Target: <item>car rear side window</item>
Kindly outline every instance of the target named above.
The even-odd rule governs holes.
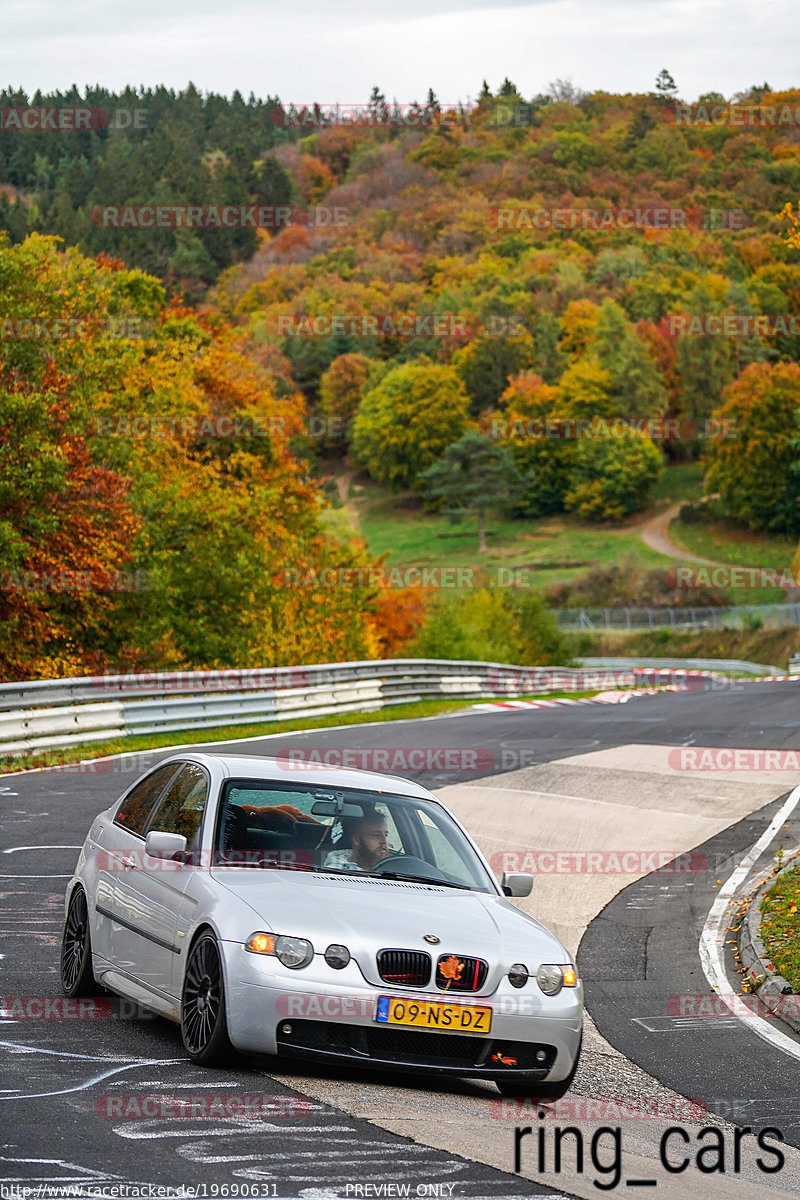
[[[187,850],[196,849],[209,789],[209,779],[205,770],[197,764],[189,763],[184,765],[165,793],[160,803],[147,824],[147,830],[158,830],[184,835],[187,840]]]
[[[165,788],[178,768],[178,764],[172,762],[158,767],[133,787],[124,799],[117,812],[115,821],[133,834],[142,835],[149,816]]]

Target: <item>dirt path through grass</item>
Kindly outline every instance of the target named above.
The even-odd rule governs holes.
[[[665,510],[642,524],[640,528],[640,534],[645,544],[657,552],[669,557],[711,566],[721,566],[730,565],[694,554],[683,549],[669,537],[669,526],[671,522],[678,514],[682,503],[675,503]]]
[[[373,550],[375,537],[379,532],[377,552],[389,552],[394,565],[453,556],[452,552],[443,550],[441,523],[435,516],[426,516],[421,520],[431,531],[430,543],[414,538],[412,525],[419,531],[419,513],[412,521],[409,514],[396,512],[382,504],[378,513],[375,509],[375,495],[383,496],[379,489],[359,486],[355,496],[350,492],[357,472],[351,469],[336,475],[338,494],[348,522],[355,533],[365,537]],[[642,554],[636,548],[639,541],[655,553],[668,559],[714,567],[733,565],[721,559],[707,557],[685,549],[669,536],[669,527],[685,500],[674,500],[665,510],[625,526],[626,543],[610,556],[612,561],[626,554]],[[551,531],[546,540],[543,527],[537,526],[537,533],[532,535],[527,523],[519,522],[519,532],[503,530],[503,545],[510,542],[513,554],[502,559],[502,565],[533,565],[526,560],[532,537],[546,545],[555,537]],[[591,562],[580,563],[577,559],[591,559],[598,556],[598,548],[591,536],[604,531],[587,526],[564,532],[571,539],[564,546],[564,556],[576,559],[574,566],[589,569]],[[547,570],[550,554],[544,554],[535,566]],[[387,522],[396,536],[386,539]],[[487,556],[487,562],[501,561],[496,554]],[[609,556],[606,547],[602,556],[604,562]],[[465,558],[462,553],[454,562]]]
[[[358,510],[349,496],[350,488],[352,480],[355,474],[355,470],[350,470],[336,477],[336,482],[340,500],[346,512],[351,525],[356,534],[360,534],[360,526]]]

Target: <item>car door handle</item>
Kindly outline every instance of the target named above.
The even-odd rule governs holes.
[[[126,869],[133,869],[135,866],[135,856],[130,856],[132,857],[122,859],[122,866]]]

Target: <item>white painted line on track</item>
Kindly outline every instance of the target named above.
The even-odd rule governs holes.
[[[69,1094],[89,1088],[116,1074],[134,1069],[150,1066],[164,1066],[176,1063],[187,1063],[186,1058],[174,1059],[165,1060],[143,1059],[128,1061],[116,1059],[118,1065],[108,1070],[100,1073],[73,1086],[51,1091],[26,1094],[17,1093],[6,1096],[0,1095],[0,1100],[20,1100]],[[1,1041],[0,1046],[20,1053],[50,1055],[56,1057],[98,1062],[110,1060],[93,1056],[52,1050],[23,1043]]]
[[[726,911],[737,890],[746,878],[752,866],[769,845],[778,831],[800,802],[800,784],[793,790],[766,829],[722,887],[708,914],[699,943],[700,960],[707,978],[725,1004],[740,1021],[745,1020],[735,1012],[735,989],[726,976],[720,949],[723,939],[722,925]],[[800,1044],[769,1024],[764,1018],[748,1014],[745,1026],[762,1039],[782,1051],[800,1060]]]
[[[650,1033],[671,1033],[683,1031],[695,1031],[699,1028],[706,1032],[725,1031],[736,1025],[737,1019],[733,1014],[728,1018],[719,1018],[715,1016],[695,1016],[683,1017],[657,1016],[632,1018],[635,1023],[639,1024]]]
[[[205,1138],[227,1138],[265,1132],[279,1132],[285,1137],[289,1135],[285,1123],[271,1122],[262,1117],[251,1118],[239,1116],[226,1119],[225,1125],[208,1127],[199,1124],[195,1131],[186,1123],[192,1118],[180,1118],[180,1124],[166,1123],[159,1117],[147,1122],[139,1120],[112,1127],[117,1136],[131,1140],[143,1140],[192,1137],[193,1131]],[[331,1138],[329,1142],[340,1141],[348,1148],[340,1153],[355,1156],[372,1154],[372,1148],[361,1150],[353,1148],[353,1131],[351,1125],[322,1124],[318,1126],[303,1126],[300,1135],[305,1138],[308,1134],[323,1133],[328,1134],[333,1131],[347,1133],[347,1137],[340,1139]],[[264,1151],[250,1155],[229,1155],[201,1157],[199,1149],[196,1153],[181,1155],[194,1161],[213,1164],[253,1160],[264,1163]],[[292,1159],[298,1155],[292,1152],[282,1153],[271,1151],[269,1157],[271,1162],[278,1159]],[[326,1157],[334,1155],[326,1139]],[[308,1155],[315,1156],[318,1151],[308,1151]],[[182,1148],[178,1146],[176,1153],[180,1154]],[[188,1143],[192,1147],[196,1147],[196,1143]]]

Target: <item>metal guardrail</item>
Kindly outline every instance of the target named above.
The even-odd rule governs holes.
[[[584,608],[555,610],[553,614],[560,629],[564,631],[634,631],[646,629],[738,629],[752,627],[775,628],[788,628],[800,625],[800,602],[783,604],[698,607],[626,608]]]
[[[660,669],[714,671],[749,674],[755,676],[782,676],[786,674],[780,668],[744,660],[710,659],[675,659],[671,658],[613,657],[598,658],[589,657],[577,659],[584,667],[598,669],[622,669],[627,665],[629,669]]]
[[[529,667],[471,661],[399,659],[252,670],[146,673],[0,684],[0,756],[125,738],[132,735],[261,723],[358,711],[376,711],[393,704],[435,697],[484,699],[556,691],[581,691],[634,686],[643,682],[630,661],[621,660],[618,670]],[[670,683],[670,675],[659,676],[658,682]]]

